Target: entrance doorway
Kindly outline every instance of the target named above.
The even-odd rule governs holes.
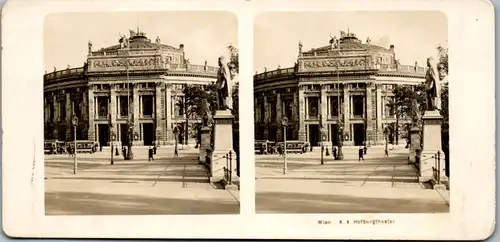
[[[308,125],[309,127],[309,141],[311,146],[318,146],[320,141],[319,125],[315,124]]]
[[[331,127],[331,138],[332,144],[333,146],[337,146],[338,144],[338,133],[337,124],[332,124]]]
[[[108,146],[109,138],[109,128],[108,124],[98,124],[99,136],[99,141],[100,145],[104,146]]]
[[[144,145],[147,146],[152,145],[153,143],[155,134],[154,129],[154,124],[150,123],[144,123],[143,126],[143,137]]]
[[[365,138],[365,133],[364,124],[353,124],[353,131],[354,141],[354,145],[359,146],[363,145],[363,142]]]

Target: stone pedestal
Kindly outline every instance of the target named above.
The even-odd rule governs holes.
[[[409,151],[409,161],[408,159],[409,164],[415,164],[416,162],[417,150],[420,149],[421,149],[421,144],[420,142],[421,138],[420,129],[417,127],[412,127],[410,131],[410,135],[411,143]]]
[[[204,127],[200,129],[200,136],[199,155],[199,162],[200,164],[204,164],[206,163],[207,149],[211,149],[211,130],[209,127],[205,126]]]
[[[233,131],[232,127],[234,118],[229,110],[217,110],[213,118],[214,122],[214,143],[212,156],[211,160],[210,171],[210,182],[216,182],[225,181],[225,168],[230,169],[233,180],[237,180],[236,154],[233,149]],[[228,156],[231,152],[231,162],[228,161]]]
[[[441,125],[443,117],[440,115],[439,111],[436,110],[432,111],[426,111],[422,118],[423,122],[423,147],[420,160],[419,179],[420,182],[426,182],[434,179],[434,172],[440,173],[441,182],[448,180],[445,175],[445,156],[442,150],[441,137]],[[439,155],[439,162],[436,160]],[[439,170],[434,171],[434,168]]]

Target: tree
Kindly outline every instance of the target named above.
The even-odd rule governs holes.
[[[390,99],[387,104],[387,106],[393,109],[395,113],[396,118],[396,122],[393,129],[390,131],[395,133],[394,135],[396,139],[396,144],[398,143],[398,139],[400,132],[400,128],[406,132],[403,136],[408,136],[410,127],[409,123],[413,117],[413,100],[416,99],[420,107],[420,111],[422,112],[425,104],[425,88],[424,83],[416,86],[404,85],[396,85],[393,90],[394,95],[394,99]],[[400,126],[399,120],[405,120]]]
[[[184,104],[184,108],[188,119],[194,119],[203,117],[204,113],[203,104],[203,99],[207,100],[211,107],[215,107],[217,98],[217,90],[215,82],[204,86],[200,85],[184,85],[183,91],[185,99]],[[239,73],[238,49],[234,45],[229,45],[228,48],[230,56],[229,60],[227,65],[231,72],[236,74]],[[235,117],[235,123],[238,124],[238,85],[236,82],[233,86],[232,94],[233,104],[233,108],[232,112]],[[188,133],[187,128],[186,130],[186,136]],[[191,135],[196,136],[197,134]]]
[[[412,100],[416,99],[420,107],[420,114],[423,115],[425,110],[424,109],[426,105],[425,94],[425,88],[424,83],[416,86],[407,86],[399,85],[394,89],[395,99],[394,101],[388,104],[396,107],[396,116],[405,119],[412,118]],[[449,131],[448,94],[448,85],[446,82],[441,89],[441,104],[440,113],[444,119],[441,127],[442,139],[442,148],[445,155],[446,169],[447,176],[449,176]],[[437,46],[438,56],[438,70],[440,73],[440,78],[445,78],[448,74],[448,49],[441,46]]]

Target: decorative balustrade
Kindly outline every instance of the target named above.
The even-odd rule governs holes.
[[[218,67],[200,65],[172,64],[168,64],[167,67],[168,70],[173,71],[193,73],[209,73],[214,74],[218,72]],[[66,77],[75,76],[79,76],[84,75],[85,71],[84,67],[75,68],[62,70],[61,70],[50,73],[44,75],[44,80],[46,81],[58,79]]]
[[[406,74],[415,74],[424,75],[428,68],[409,65],[383,64],[373,64],[373,68],[378,70],[378,71],[383,73]],[[280,69],[269,71],[255,75],[254,78],[255,81],[269,79],[279,77],[285,77],[295,73],[295,69],[292,67],[290,68]]]
[[[69,76],[82,75],[84,72],[84,68],[82,67],[78,67],[80,68],[75,68],[62,70],[54,72],[47,74],[44,76],[44,80],[48,80],[61,78]]]

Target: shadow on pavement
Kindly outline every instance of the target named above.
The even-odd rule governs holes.
[[[427,201],[419,199],[375,198],[357,197],[346,195],[329,195],[313,194],[291,193],[266,192],[264,193],[256,193],[256,212],[259,213],[445,213],[449,212],[449,207],[444,200],[434,201]]]
[[[126,181],[143,182],[178,182],[201,183],[209,183],[209,177],[191,178],[192,177],[186,178],[153,178],[155,177],[149,178],[129,178],[119,177],[115,178],[109,177],[53,177],[55,178],[51,178],[51,180],[86,180],[103,181],[122,182]]]
[[[158,198],[143,196],[121,195],[112,195],[91,193],[75,192],[59,192],[57,193],[45,193],[45,214],[48,215],[147,215],[170,214],[235,214],[239,213],[239,204],[227,201],[213,201],[185,199],[167,198]]]

